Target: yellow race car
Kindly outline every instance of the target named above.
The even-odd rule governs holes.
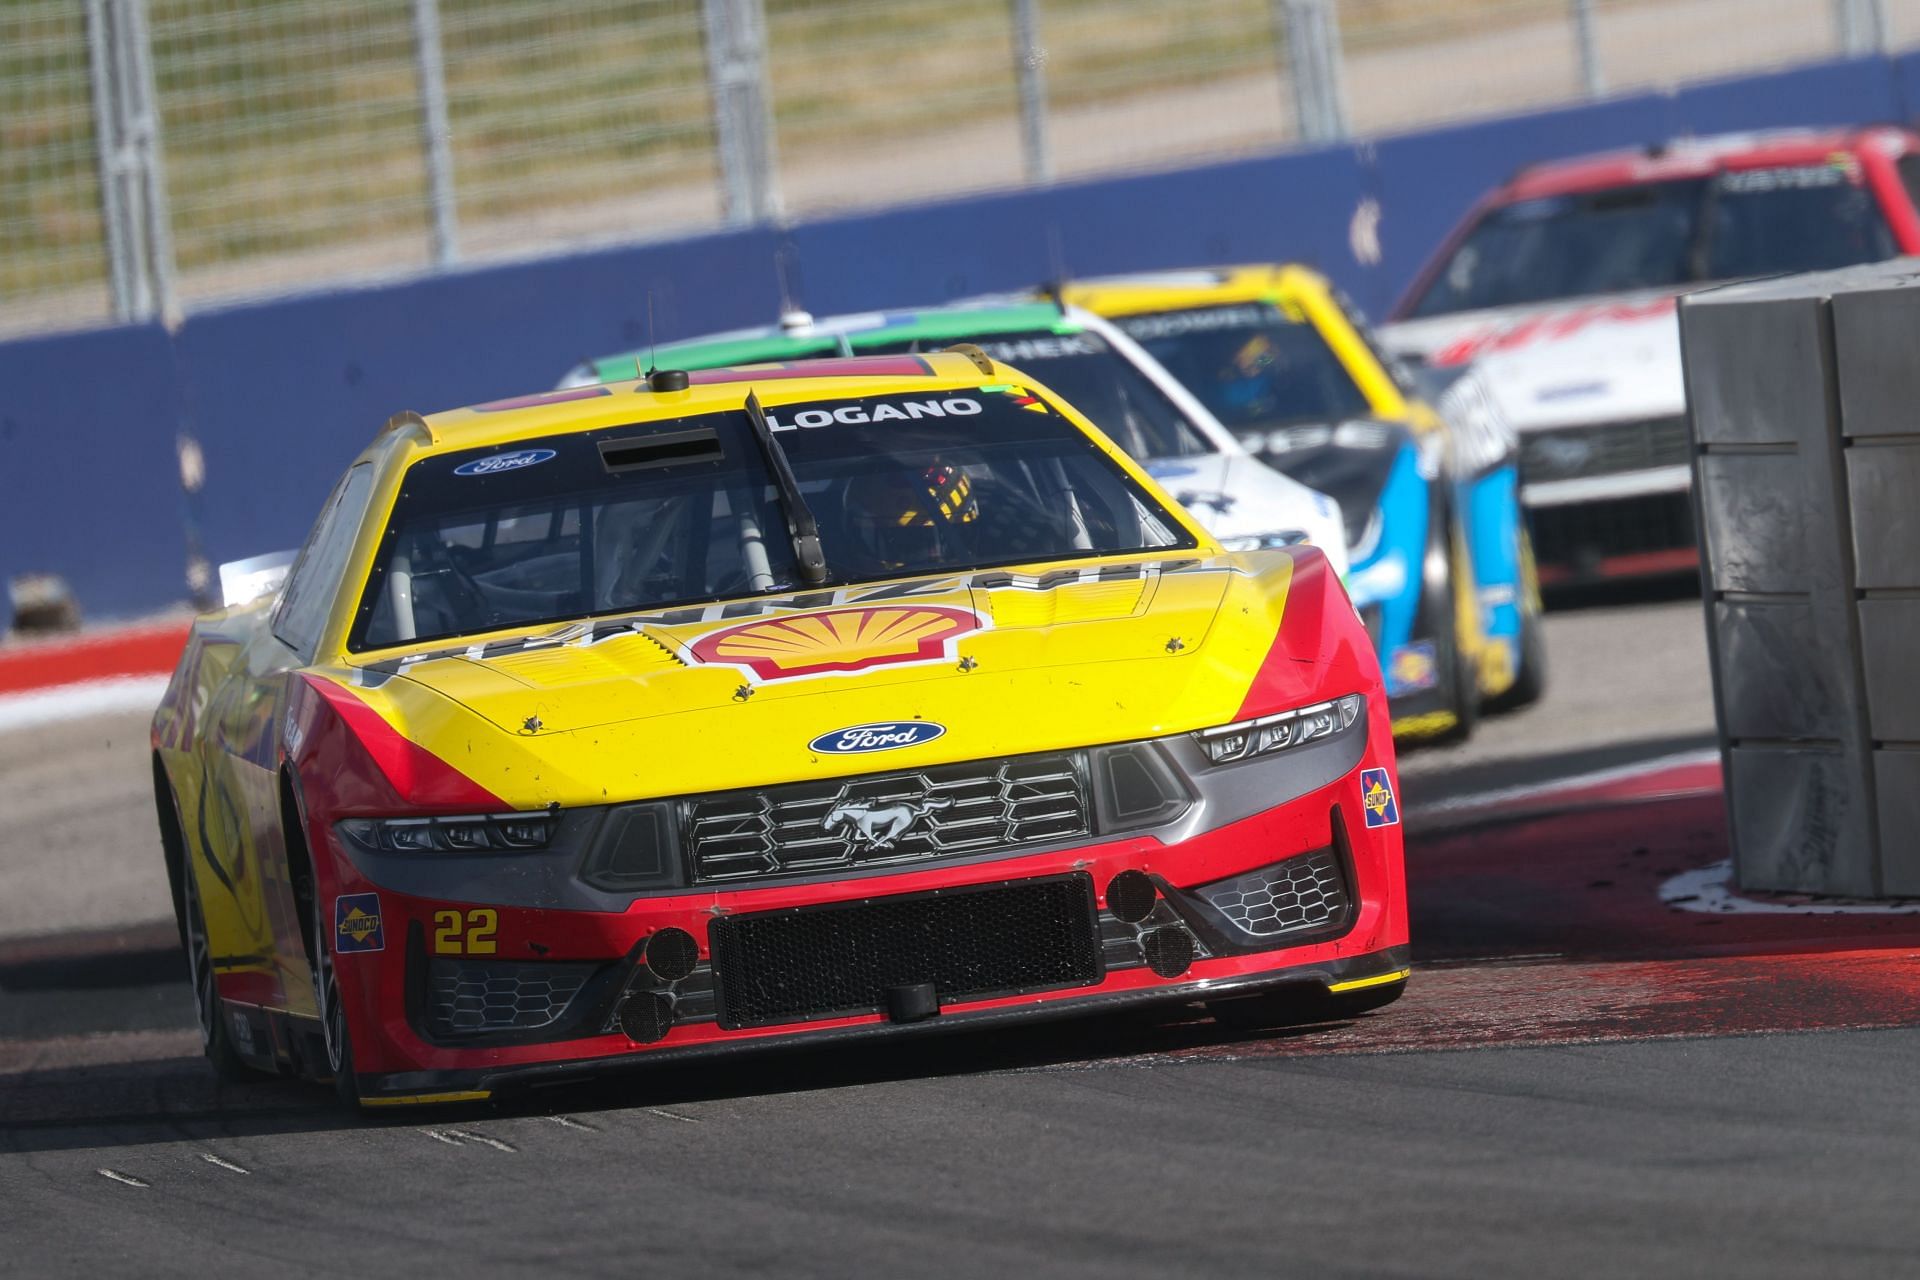
[[[1341,503],[1349,546],[1349,588],[1374,637],[1399,733],[1465,735],[1485,701],[1514,706],[1540,697],[1546,676],[1539,598],[1517,491],[1517,438],[1501,419],[1473,370],[1437,374],[1433,403],[1373,347],[1364,321],[1319,274],[1297,265],[1257,265],[1080,281],[1064,288],[1063,299],[1108,317],[1180,380],[1256,457]]]
[[[357,1105],[464,1101],[631,1064],[763,1046],[968,1027],[1139,1003],[1204,1001],[1222,1018],[1258,1024],[1353,1013],[1397,997],[1409,970],[1398,783],[1381,675],[1366,635],[1322,552],[1305,546],[1230,555],[1082,416],[1038,383],[974,350],[666,373],[393,421],[341,477],[290,572],[268,595],[199,619],[153,727],[153,771],[163,845],[207,1052],[219,1069],[328,1077]]]

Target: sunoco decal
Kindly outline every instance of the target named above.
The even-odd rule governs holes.
[[[461,477],[485,476],[527,468],[548,461],[557,456],[556,451],[551,449],[525,449],[512,452],[495,454],[468,462],[455,468],[452,474]]]
[[[944,725],[923,721],[883,722],[843,728],[818,736],[809,743],[809,750],[823,754],[858,754],[896,749],[924,744],[943,736],[946,731]]]
[[[335,906],[335,929],[333,945],[336,954],[382,951],[384,944],[380,904],[377,892],[337,896]]]
[[[1363,769],[1360,780],[1366,827],[1371,828],[1399,825],[1400,818],[1387,769]]]

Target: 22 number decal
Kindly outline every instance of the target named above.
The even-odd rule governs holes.
[[[481,908],[463,913],[457,910],[441,910],[434,913],[434,953],[440,955],[491,955],[496,953],[497,911]]]

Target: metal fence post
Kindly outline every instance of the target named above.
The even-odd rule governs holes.
[[[1343,66],[1337,16],[1331,0],[1281,0],[1280,20],[1286,42],[1300,137],[1304,142],[1319,143],[1339,141],[1349,135],[1350,129],[1343,83]]]
[[[761,0],[703,0],[704,33],[725,219],[734,227],[777,221],[783,212],[778,190],[764,11]]]
[[[1013,0],[1013,24],[1014,48],[1022,128],[1022,144],[1026,179],[1031,184],[1044,184],[1052,180],[1053,168],[1047,125],[1047,105],[1045,75],[1045,51],[1039,40],[1037,0]]]
[[[127,92],[129,136],[139,158],[141,208],[154,310],[167,325],[177,324],[179,316],[169,197],[161,133],[161,120],[151,53],[151,39],[147,16],[147,0],[123,0],[125,19],[122,28],[127,55]]]
[[[1884,0],[1835,0],[1835,11],[1840,45],[1843,52],[1850,55],[1882,54],[1887,48],[1887,28]]]
[[[88,0],[88,44],[103,218],[108,245],[109,275],[115,318],[127,323],[158,316],[173,324],[178,315],[169,205],[145,0]]]
[[[1599,98],[1605,94],[1606,88],[1597,42],[1594,21],[1593,0],[1571,0],[1573,28],[1583,87],[1588,98]]]
[[[412,15],[416,65],[418,78],[423,147],[431,218],[432,256],[436,266],[450,266],[459,260],[457,205],[445,82],[438,0],[412,0]]]
[[[127,223],[123,183],[125,153],[118,128],[112,58],[115,42],[106,0],[87,0],[86,7],[91,106],[97,159],[102,221],[107,251],[110,294],[114,319],[128,323],[138,318],[133,234]]]

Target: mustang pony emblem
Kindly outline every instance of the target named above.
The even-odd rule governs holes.
[[[842,803],[828,813],[822,823],[823,830],[830,833],[845,827],[856,850],[888,849],[921,818],[930,813],[950,807],[954,801],[949,798],[935,798],[914,802],[904,802],[877,808],[855,803]]]

